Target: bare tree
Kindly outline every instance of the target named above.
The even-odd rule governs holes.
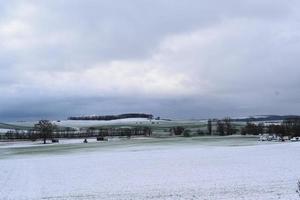
[[[237,131],[237,130],[232,123],[232,120],[228,117],[222,120],[218,120],[217,123],[217,132],[222,136],[227,135],[231,135],[236,133]]]
[[[252,135],[256,135],[263,134],[264,132],[264,125],[263,123],[259,123],[257,126],[256,124],[249,122],[247,122],[246,126],[242,128],[241,133],[243,135],[249,134]]]
[[[176,127],[171,128],[171,132],[174,133],[175,136],[180,135],[182,135],[185,129],[184,127],[178,126]]]
[[[40,120],[34,127],[35,131],[37,131],[39,138],[42,138],[43,139],[43,143],[46,144],[46,140],[52,138],[53,136],[53,132],[55,128],[55,126],[48,120]]]
[[[284,126],[280,125],[271,124],[273,125],[269,125],[267,131],[268,134],[274,134],[280,137],[281,138],[283,138],[285,135],[285,131]]]
[[[264,123],[260,122],[257,126],[258,135],[259,134],[264,134],[265,130],[265,126]]]
[[[285,135],[288,136],[295,137],[300,136],[300,118],[298,117],[293,117],[295,118],[290,118],[286,119],[282,122],[282,126],[284,130]]]
[[[227,117],[223,119],[225,126],[225,131],[226,135],[231,135],[236,133],[236,130],[232,123],[232,122],[231,118]]]
[[[210,118],[207,123],[208,134],[211,135],[212,135],[212,121]]]
[[[218,120],[217,123],[217,133],[218,131],[219,135],[224,136],[225,134],[225,125],[223,121],[222,120]]]

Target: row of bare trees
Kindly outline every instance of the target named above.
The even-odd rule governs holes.
[[[241,133],[243,135],[249,134],[250,135],[257,135],[265,133],[265,128],[266,128],[263,123],[254,124],[256,123],[247,122],[246,126],[242,128]]]
[[[281,124],[273,124],[266,126],[262,123],[255,124],[255,123],[248,122],[245,127],[241,130],[241,134],[245,135],[248,134],[255,135],[267,133],[268,134],[274,134],[282,138],[285,136],[294,137],[299,137],[300,135],[300,118],[290,118],[283,120]]]
[[[220,136],[231,135],[236,134],[237,132],[237,130],[232,123],[232,120],[228,117],[222,120],[218,120],[217,123],[217,132],[218,132]]]
[[[287,136],[292,137],[300,137],[300,118],[290,118],[285,120],[279,125],[270,125],[267,129],[267,133],[270,133],[275,134],[281,137]]]
[[[13,131],[9,131],[5,134],[0,136],[0,140],[13,140],[17,139],[28,140],[33,140],[33,141],[41,139],[45,145],[48,139],[52,140],[56,138],[79,138],[94,137],[117,136],[125,136],[130,137],[134,135],[141,135],[148,136],[152,135],[152,129],[146,126],[142,126],[127,128],[101,128],[91,127],[84,129],[80,130],[76,130],[72,128],[66,127],[59,127],[47,120],[41,120],[36,124],[35,124],[33,128],[26,131],[21,131],[17,130]]]
[[[152,129],[149,127],[116,128],[99,128],[91,127],[87,129],[80,132],[76,131],[71,128],[61,128],[56,126],[47,120],[40,120],[34,127],[33,129],[26,132],[22,131],[9,132],[5,135],[6,139],[29,139],[33,140],[42,139],[45,144],[48,139],[65,137],[68,138],[82,137],[109,136],[125,136],[129,137],[133,135],[143,135],[148,136],[152,135]],[[281,124],[272,124],[266,127],[263,122],[258,124],[249,122],[244,127],[239,130],[237,128],[230,118],[228,117],[221,120],[208,120],[207,127],[207,131],[201,131],[201,134],[197,135],[208,135],[217,134],[221,136],[231,135],[235,134],[239,132],[243,135],[249,134],[250,135],[257,135],[265,133],[274,134],[278,135],[280,137],[289,136],[291,137],[300,136],[300,118],[292,118],[284,120]],[[173,135],[190,135],[190,130],[183,128],[185,127],[178,126],[170,129],[170,133]]]
[[[250,135],[257,135],[266,133],[270,134],[274,134],[280,137],[288,136],[293,137],[300,136],[300,118],[294,117],[295,118],[290,118],[283,120],[281,124],[275,124],[265,125],[263,122],[259,123],[247,122],[247,123],[244,127],[239,130],[240,129],[237,129],[232,120],[228,117],[221,120],[211,120],[209,119],[207,123],[207,131],[208,135],[212,135],[213,133],[212,128],[214,123],[216,127],[215,133],[222,136],[235,134],[239,132],[243,135],[249,134]]]

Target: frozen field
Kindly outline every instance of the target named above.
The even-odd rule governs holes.
[[[81,144],[74,141],[65,144],[41,146],[37,144],[24,143],[20,145],[14,144],[0,143],[0,200],[35,200],[39,199],[58,200],[69,200],[78,199],[82,200],[97,199],[167,199],[171,200],[184,199],[208,199],[212,200],[227,199],[263,200],[274,199],[282,199],[287,200],[300,199],[296,192],[296,184],[300,176],[300,143],[258,143],[255,138],[228,137],[224,138],[199,138],[145,139],[119,140],[108,142]]]

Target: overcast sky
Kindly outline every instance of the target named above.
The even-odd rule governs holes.
[[[258,114],[300,114],[300,0],[209,0],[187,0],[183,1],[169,0],[45,0],[2,0],[0,6],[0,120],[21,120],[47,118],[64,118],[71,115],[104,114],[112,114],[128,112],[143,112],[170,118],[199,118],[233,116],[246,116]]]

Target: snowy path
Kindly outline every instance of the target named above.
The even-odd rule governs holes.
[[[211,200],[222,199],[240,199],[255,200],[282,199],[288,200],[299,199],[296,192],[296,183],[300,176],[300,143],[287,143],[283,144],[231,147],[227,146],[179,145],[171,145],[159,148],[156,146],[144,148],[144,146],[123,148],[117,147],[110,151],[101,149],[91,152],[83,152],[74,154],[68,153],[58,155],[48,154],[11,157],[0,159],[0,200],[35,200],[39,199],[60,200],[70,200],[77,199],[81,200],[96,199],[167,199],[171,200],[184,199],[207,199]]]

